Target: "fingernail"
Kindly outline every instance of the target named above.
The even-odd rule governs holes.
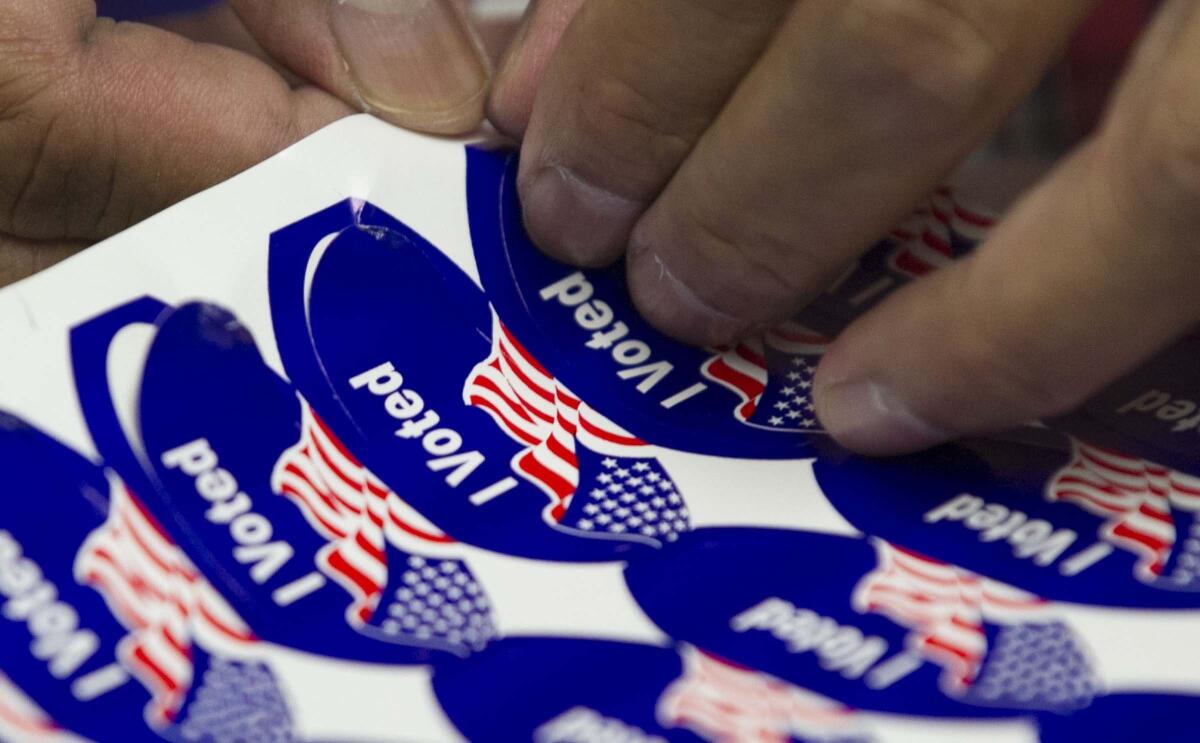
[[[436,133],[460,133],[474,128],[482,118],[489,72],[487,61],[462,12],[451,0],[332,0],[331,22],[333,36],[364,107],[402,125]]]
[[[892,455],[921,450],[947,441],[953,437],[952,433],[931,424],[915,414],[907,404],[884,385],[873,381],[850,380],[822,387],[819,372],[814,398],[816,413],[825,430],[844,446],[860,453],[871,455]]]
[[[627,276],[630,293],[635,305],[648,322],[664,333],[684,342],[699,346],[718,345],[735,341],[750,335],[754,330],[753,324],[720,311],[704,301],[672,272],[657,253],[635,237],[628,259]]]
[[[601,266],[614,262],[626,249],[629,232],[643,208],[640,203],[614,194],[583,179],[569,169],[561,166],[543,166],[535,170],[520,189],[523,204],[525,225],[534,241],[547,252],[570,263],[583,266]]]

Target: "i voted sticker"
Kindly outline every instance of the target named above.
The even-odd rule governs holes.
[[[289,386],[265,366],[249,334],[230,314],[209,305],[195,304],[173,309],[142,299],[75,329],[73,348],[82,408],[97,445],[107,462],[141,495],[147,507],[259,637],[278,644],[326,656],[377,663],[423,664],[440,655],[464,655],[484,647],[495,633],[488,596],[456,551],[454,541],[419,519],[343,449]],[[127,430],[114,409],[106,364],[113,338],[119,330],[137,323],[152,323],[156,333],[145,357],[136,413],[136,430]]]
[[[856,709],[918,716],[976,718],[1018,717],[1046,709],[1064,713],[1088,706],[1103,687],[1085,642],[1037,596],[884,542],[803,532],[759,529],[714,529],[691,532],[669,551],[626,567],[629,588],[646,614],[671,636],[736,663],[756,669]]]
[[[1200,335],[1192,334],[1159,354],[1130,374],[1108,387],[1071,414],[1054,420],[1051,425],[1072,435],[1184,472],[1200,475],[1200,379],[1195,372],[1195,360],[1200,352]]]
[[[781,458],[811,456],[813,439],[824,437],[811,401],[812,375],[829,339],[794,323],[728,348],[698,349],[670,340],[643,321],[629,298],[622,267],[580,271],[550,259],[537,250],[524,231],[515,189],[516,157],[468,149],[468,201],[475,260],[488,299],[508,328],[572,389],[618,423],[649,442],[685,451],[752,458]]]
[[[518,637],[501,640],[468,662],[439,666],[433,685],[444,711],[468,739],[532,740],[541,743],[620,740],[635,743],[678,741],[818,740],[847,742],[873,740],[850,709],[827,698],[689,646],[672,648],[575,638]],[[498,686],[539,692],[523,696],[519,704],[494,692]]]
[[[272,315],[284,369],[323,430],[339,439],[385,485],[439,529],[461,542],[512,555],[567,561],[606,561],[626,559],[671,543],[691,526],[685,499],[649,444],[611,421],[558,378],[491,309],[477,286],[449,259],[409,228],[366,204],[347,201],[277,233],[272,237],[271,272]]]
[[[1061,436],[1048,438],[1055,446],[1030,446],[999,441],[971,441],[900,459],[876,460],[854,457],[817,459],[813,473],[830,503],[848,520],[863,531],[1053,599],[1093,605],[1154,608],[1200,608],[1200,478],[1106,448]]]
[[[41,729],[63,728],[96,740],[108,740],[118,730],[122,740],[226,740],[235,735],[264,740],[294,740],[292,714],[270,666],[226,656],[221,649],[232,647],[240,657],[252,650],[258,639],[197,572],[137,499],[76,453],[15,419],[0,413],[0,462],[17,497],[10,499],[0,517],[0,664],[5,674],[38,709]]]
[[[878,304],[897,289],[970,253],[985,239],[994,223],[994,217],[964,203],[950,187],[942,187],[922,202],[907,220],[892,230],[796,317],[801,323],[834,337],[852,322]]]

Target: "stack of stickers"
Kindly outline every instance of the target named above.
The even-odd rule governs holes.
[[[663,338],[635,314],[618,269],[582,272],[542,257],[524,236],[514,190],[515,158],[397,133],[367,118],[344,122],[216,191],[249,200],[333,152],[349,172],[383,147],[410,170],[331,199],[328,186],[289,199],[305,210],[276,225],[239,214],[235,252],[213,251],[217,278],[188,277],[186,264],[207,249],[190,226],[214,221],[208,194],[6,296],[27,307],[63,307],[18,333],[46,373],[45,390],[23,392],[2,375],[0,401],[24,414],[0,416],[0,464],[6,480],[0,534],[0,732],[5,740],[791,741],[1190,739],[1200,691],[1200,474],[1188,436],[1200,418],[1177,371],[1184,346],[1099,397],[1079,415],[998,440],[964,442],[900,460],[862,460],[839,450],[822,431],[810,398],[813,371],[832,334],[893,289],[972,249],[990,222],[940,191],[796,322],[727,349],[694,349]],[[104,264],[144,269],[147,280],[64,298]],[[117,258],[120,246],[152,240],[151,230],[182,235],[183,245]],[[426,223],[458,219],[462,237],[439,243]],[[413,190],[430,183],[430,200],[458,205],[424,216]]]

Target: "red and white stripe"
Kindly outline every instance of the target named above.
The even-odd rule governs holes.
[[[295,502],[313,529],[331,543],[318,554],[318,562],[323,571],[355,598],[347,613],[353,621],[364,622],[369,619],[388,580],[387,543],[409,552],[425,553],[429,548],[453,543],[452,539],[428,521],[362,465],[307,403],[302,401],[301,439],[280,456],[273,473],[272,489]]]
[[[987,653],[987,644],[984,623],[1009,624],[1027,619],[1045,605],[1044,600],[1008,585],[989,580],[957,567],[893,545],[876,540],[877,568],[862,579],[855,588],[853,598],[855,608],[861,612],[878,613],[911,630],[908,639],[909,647],[943,668],[942,682],[948,691],[957,691],[973,683]]]
[[[648,445],[603,416],[578,398],[541,365],[498,320],[494,320],[491,354],[474,368],[465,383],[463,395],[465,402],[486,412],[507,435],[526,447],[513,458],[512,465],[517,472],[544,492],[550,500],[543,515],[551,524],[561,521],[579,484],[577,442],[596,453],[624,457],[649,457],[651,453]]]
[[[0,672],[0,740],[26,741],[39,743],[56,739],[62,730],[50,717],[4,674]]]
[[[1070,502],[1107,520],[1100,534],[1107,541],[1138,555],[1137,572],[1140,578],[1150,580],[1162,573],[1177,539],[1172,507],[1191,512],[1200,511],[1200,478],[1115,451],[1072,440],[1072,460],[1052,477],[1047,487],[1047,496],[1050,500]]]
[[[701,366],[701,372],[708,379],[725,387],[736,394],[741,400],[734,413],[736,418],[744,422],[750,420],[756,411],[770,379],[765,351],[768,346],[788,354],[822,355],[832,340],[792,322],[787,322],[756,338],[748,339],[731,346],[724,346],[713,349],[718,352]]]
[[[686,645],[683,649],[684,674],[666,689],[657,706],[658,721],[665,727],[685,727],[708,741],[781,743],[797,738],[823,738],[833,733],[848,734],[853,723],[853,711],[830,699],[794,686],[769,675],[740,666]]]
[[[925,200],[907,220],[891,231],[890,237],[900,245],[889,257],[889,263],[894,270],[915,278],[947,265],[955,259],[950,235],[957,234],[977,243],[985,239],[995,222],[994,218],[959,203],[950,187],[943,187]]]
[[[150,720],[164,723],[174,718],[192,682],[192,645],[195,634],[201,632],[238,644],[256,641],[248,627],[197,571],[135,497],[122,487],[113,487],[107,523],[90,534],[77,555],[75,565],[76,579],[101,593],[116,617],[130,632],[118,649],[123,662],[152,694]]]

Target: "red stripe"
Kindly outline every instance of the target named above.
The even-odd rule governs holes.
[[[337,478],[344,482],[349,487],[356,489],[360,487],[360,483],[343,470],[341,466],[335,462],[325,449],[319,438],[314,436],[311,439],[313,446],[319,456],[333,472]],[[361,466],[354,462],[353,466],[361,468]]]
[[[285,472],[297,478],[308,485],[318,499],[334,512],[340,512],[342,508],[342,502],[340,498],[335,501],[336,496],[332,495],[324,483],[318,484],[314,482],[293,462],[289,462],[285,468]],[[304,500],[303,496],[300,496],[293,488],[292,493]],[[281,483],[281,490],[286,487]]]
[[[893,261],[897,269],[910,274],[921,276],[926,274],[933,270],[932,266],[923,260],[918,258],[910,251],[906,249],[895,255]]]
[[[505,421],[505,429],[525,443],[532,446],[540,442],[536,437],[529,433],[508,423],[506,418],[503,412],[497,409],[495,405],[489,400],[472,394],[467,401],[472,404],[491,411],[495,414],[503,421]]]
[[[501,325],[501,329],[504,336],[517,352],[532,366],[539,372],[548,377],[553,377],[546,368],[542,366],[512,334],[506,326]]]
[[[530,412],[523,403],[510,397],[491,379],[485,376],[477,375],[471,381],[472,386],[488,390],[500,398],[510,408],[512,413],[529,424],[535,423],[530,416]],[[532,410],[543,420],[548,420],[548,416],[535,409]]]
[[[383,550],[370,542],[361,531],[355,534],[355,541],[359,547],[379,563],[386,564],[386,555]]]
[[[1079,452],[1082,457],[1104,469],[1114,471],[1128,476],[1139,477],[1143,475],[1143,468],[1139,465],[1135,465],[1137,469],[1128,469],[1113,463],[1108,460],[1097,457],[1088,447],[1080,447]],[[1090,447],[1090,448],[1125,459],[1127,458],[1121,455],[1101,449],[1098,447]]]
[[[566,448],[566,446],[560,442],[558,438],[551,436],[546,441],[547,449],[556,456],[573,468],[578,468],[578,460],[574,452]]]
[[[109,582],[98,573],[90,570],[85,577],[87,582],[96,586],[109,598],[117,604],[120,613],[127,616],[135,628],[141,629],[149,626],[149,622],[130,606],[115,595],[115,591]]]
[[[1151,508],[1148,503],[1143,502],[1139,508],[1139,512],[1146,517],[1174,526],[1174,522],[1170,513],[1164,513]]]
[[[236,631],[224,623],[213,614],[212,614],[203,601],[197,602],[197,609],[201,617],[211,626],[219,632],[234,640],[242,642],[253,642],[257,641],[257,637],[251,632],[244,633]]]
[[[304,497],[291,485],[287,483],[282,483],[280,488],[283,493],[297,500],[307,513],[320,523],[322,527],[337,538],[342,538],[346,536],[346,533],[327,521],[313,508],[307,503]]]
[[[960,648],[937,636],[930,635],[924,638],[923,644],[928,647],[934,648],[950,654],[958,658],[971,665],[973,665],[979,658],[978,654]]]
[[[955,215],[963,221],[978,227],[985,228],[990,228],[995,224],[994,220],[981,214],[975,213],[960,205],[956,204],[954,210]]]
[[[927,246],[948,257],[953,258],[953,253],[952,246],[938,235],[930,230],[926,230],[922,236],[922,240]]]
[[[502,344],[499,348],[502,355],[508,363],[510,369],[533,393],[551,403],[554,401],[553,393],[534,383],[515,362]],[[536,367],[536,363],[527,358],[526,360]]]
[[[189,644],[183,642],[173,636],[166,626],[162,626],[160,632],[162,636],[172,648],[182,656],[190,661],[193,657],[192,650]]]
[[[393,511],[389,511],[389,515],[392,522],[396,527],[407,533],[420,539],[432,542],[444,544],[455,543],[454,539],[444,534],[435,534],[421,530],[409,524],[403,520]]]
[[[378,593],[381,589],[370,579],[348,563],[338,550],[332,550],[327,559],[331,568],[351,581],[368,598]]]
[[[534,456],[534,452],[531,450],[522,455],[518,461],[521,468],[538,482],[546,486],[560,499],[570,495],[574,490],[575,486],[558,474],[549,469]]]
[[[589,421],[586,415],[580,415],[580,426],[587,432],[595,437],[608,442],[625,446],[645,446],[646,442],[637,437],[620,435],[600,428]]]
[[[1127,509],[1117,506],[1111,505],[1088,493],[1067,489],[1059,491],[1058,495],[1063,498],[1075,497],[1093,504],[1103,510],[1113,514],[1123,514]]]
[[[735,347],[735,352],[738,356],[761,369],[766,370],[766,362],[764,357],[754,351],[746,345],[740,343]]]
[[[718,357],[708,365],[707,371],[713,378],[736,389],[749,403],[757,404],[757,399],[765,389],[764,383],[730,366],[724,358]]]
[[[355,466],[362,466],[359,462],[343,444],[338,436],[330,429],[316,412],[310,408],[310,412],[313,420],[317,426],[331,444],[336,448],[339,453]]]
[[[1125,538],[1143,545],[1147,547],[1157,554],[1167,548],[1169,544],[1157,538],[1135,530],[1126,523],[1120,523],[1113,530],[1114,535],[1120,537]]]
[[[178,683],[150,658],[142,645],[137,645],[133,653],[134,658],[137,660],[139,665],[149,671],[157,678],[162,686],[172,693],[179,689]]]

